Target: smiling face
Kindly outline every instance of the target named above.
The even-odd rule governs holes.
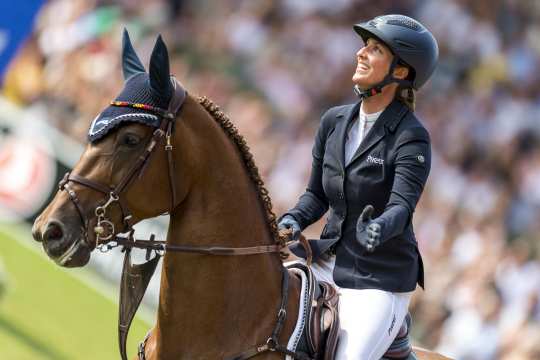
[[[379,83],[384,79],[388,72],[394,56],[388,47],[381,42],[373,38],[369,38],[364,47],[360,48],[356,54],[357,62],[357,67],[352,79],[353,82],[363,89],[369,88]]]
[[[357,68],[351,80],[362,89],[368,89],[376,85],[382,81],[388,73],[393,60],[394,56],[390,49],[383,43],[374,38],[368,38],[363,48],[360,48],[356,54],[357,60]],[[409,67],[397,64],[393,73],[393,77],[399,79],[406,79],[409,74]],[[393,83],[385,86],[385,88],[397,88],[397,84]]]

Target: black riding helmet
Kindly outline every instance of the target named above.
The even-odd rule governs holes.
[[[429,79],[435,69],[438,58],[438,47],[437,42],[433,35],[419,22],[409,17],[402,15],[384,15],[375,18],[366,22],[357,24],[352,27],[362,38],[366,43],[368,38],[374,38],[382,42],[391,50],[394,55],[394,59],[390,67],[389,72],[383,81],[369,89],[363,90],[355,86],[355,92],[361,97],[368,97],[380,93],[384,86],[393,82],[399,83],[405,86],[409,86],[417,90]],[[413,71],[412,80],[404,80],[393,78],[393,72],[397,64],[403,64],[408,66]]]

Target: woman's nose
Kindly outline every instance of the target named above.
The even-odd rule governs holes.
[[[358,59],[363,58],[365,55],[366,47],[364,46],[362,47],[357,51],[356,55]]]

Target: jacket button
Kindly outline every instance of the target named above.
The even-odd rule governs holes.
[[[338,195],[339,199],[344,199],[344,195],[343,192],[339,192]]]

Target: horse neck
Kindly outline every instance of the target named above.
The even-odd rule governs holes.
[[[265,210],[256,186],[249,173],[235,142],[207,112],[203,110],[202,115],[199,111],[197,121],[185,122],[185,128],[178,132],[184,137],[175,141],[180,144],[188,143],[189,149],[178,149],[177,152],[184,155],[184,161],[191,162],[187,169],[177,168],[177,178],[181,178],[183,171],[194,172],[190,180],[191,185],[185,199],[172,213],[168,242],[173,243],[200,245],[249,246],[274,243]],[[193,104],[190,104],[191,113],[188,117],[194,118]]]
[[[218,338],[229,343],[223,345],[216,341],[216,351],[221,351],[235,343],[253,337],[255,342],[262,340],[259,331],[270,334],[275,318],[274,312],[267,309],[277,309],[281,291],[281,262],[277,253],[243,256],[218,256],[178,253],[166,253],[163,264],[158,325],[163,349],[181,348],[184,355],[187,347],[196,354],[211,350],[206,340],[197,346],[198,339]],[[201,121],[198,139],[205,139],[194,144],[197,148],[198,178],[193,183],[185,200],[172,212],[167,241],[171,244],[241,247],[269,244],[273,243],[265,212],[258,193],[233,142],[213,120]],[[242,322],[261,322],[269,324],[253,333],[254,325],[248,326]],[[167,329],[174,329],[169,338],[166,333]],[[179,331],[179,322],[185,331]]]

